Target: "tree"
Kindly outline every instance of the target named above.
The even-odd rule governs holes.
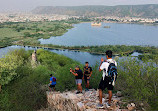
[[[18,67],[22,65],[23,61],[24,60],[20,57],[14,54],[10,54],[10,55],[5,56],[5,58],[1,58],[0,61],[0,89],[1,91],[1,87],[6,84],[7,84],[17,76],[17,75],[16,71]]]

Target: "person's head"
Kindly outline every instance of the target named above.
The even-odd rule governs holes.
[[[108,58],[112,58],[112,51],[111,50],[107,50],[106,53],[107,60]]]
[[[85,66],[88,67],[89,65],[89,63],[87,62],[85,62]]]
[[[75,70],[79,70],[80,68],[81,67],[77,66],[76,65]]]
[[[52,77],[52,74],[50,74],[50,77]]]

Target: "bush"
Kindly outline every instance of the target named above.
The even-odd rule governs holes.
[[[157,76],[158,71],[158,67],[156,66],[155,66],[154,62],[149,62],[149,61],[145,63],[145,62],[140,61],[134,58],[129,58],[131,59],[124,60],[120,60],[118,66],[118,79],[116,83],[116,86],[117,90],[121,90],[123,92],[124,96],[129,98],[132,101],[142,101],[146,102],[152,106],[155,106],[154,109],[158,110],[158,107],[156,106],[157,102],[156,102],[158,98],[158,92],[157,94],[158,88],[157,86],[158,82],[158,74]]]

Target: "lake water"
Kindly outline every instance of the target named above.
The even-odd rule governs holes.
[[[97,55],[91,54],[87,52],[80,52],[79,50],[79,52],[67,50],[56,50],[46,49],[44,50],[48,50],[55,53],[66,56],[74,60],[78,61],[83,64],[84,64],[85,61],[87,61],[91,64],[89,65],[93,65],[97,62],[95,61],[100,61],[101,57],[106,57],[103,55]],[[27,47],[19,46],[8,46],[10,47],[1,48],[0,51],[0,58],[7,54],[8,52],[13,50],[18,49],[24,48],[26,50],[33,50],[37,48],[28,47],[26,46]]]
[[[101,57],[104,57],[105,59],[105,55],[99,55],[91,54],[87,52],[83,52],[79,51],[75,52],[77,51],[63,50],[56,50],[46,49],[44,50],[48,50],[55,53],[66,56],[74,60],[78,61],[83,64],[86,62],[84,61],[88,61],[90,65],[94,65],[97,63],[95,62],[100,62]],[[38,48],[26,47],[28,46],[24,47],[22,46],[18,46],[14,45],[16,46],[10,46],[3,48],[0,49],[0,58],[5,57],[3,56],[7,54],[7,53],[16,49],[19,49],[24,48],[26,50],[34,50]],[[130,56],[137,56],[140,54],[136,52],[135,52]]]
[[[135,24],[127,24],[107,23],[103,23],[102,27],[92,27],[90,23],[82,23],[78,24],[75,24],[73,29],[69,29],[69,31],[62,36],[56,37],[52,37],[49,39],[40,39],[42,45],[43,44],[50,44],[59,45],[72,46],[79,45],[77,46],[86,45],[84,46],[93,45],[139,45],[143,45],[158,46],[158,26],[151,26]],[[100,61],[101,57],[105,57],[105,55],[97,55],[91,54],[87,52],[74,51],[66,50],[56,50],[46,49],[44,50],[49,50],[52,52],[63,55],[80,62],[80,63],[84,64],[85,61],[89,61],[90,65],[95,65],[96,61]],[[6,54],[11,50],[13,50],[23,48],[26,50],[33,50],[37,48],[28,47],[16,46],[8,46],[10,47],[1,48],[0,51],[0,58],[4,56]],[[132,56],[137,56],[140,54],[135,52]],[[109,26],[112,28],[103,28],[103,26]]]
[[[146,46],[144,45],[154,46],[158,46],[158,26],[154,26],[135,24],[128,24],[110,23],[103,23],[101,27],[93,27],[92,28],[91,23],[79,23],[81,24],[76,24],[75,23],[74,28],[68,30],[68,32],[61,36],[56,37],[52,37],[49,39],[40,39],[38,40],[42,43],[40,44],[52,44],[56,45],[75,46],[80,46],[85,45],[83,46],[98,45],[139,45]],[[110,28],[102,28],[105,26],[110,26]]]

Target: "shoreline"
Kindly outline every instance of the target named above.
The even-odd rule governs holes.
[[[38,49],[40,48],[44,49],[55,50],[65,50],[77,52],[85,52],[89,53],[93,55],[104,55],[107,53],[100,52],[88,51],[85,49],[91,48],[84,46],[86,47],[82,48],[79,46],[81,48],[75,48],[75,46],[73,47],[61,46],[57,46],[53,45],[55,46],[49,46],[39,45],[33,46],[35,45],[24,45],[18,44],[14,44],[10,46],[19,46],[26,47],[30,47]],[[132,50],[130,51],[123,52],[123,51],[120,53],[115,53],[112,55],[117,56],[128,56],[135,52],[142,53],[144,52],[140,52],[136,50]],[[137,46],[140,47],[150,47],[150,48],[153,46]],[[138,47],[136,46],[126,46],[129,47]],[[116,45],[110,45],[113,46],[118,46]],[[120,46],[125,46],[123,45],[117,45]],[[103,45],[106,46],[110,46],[108,45]],[[5,48],[7,47],[3,47],[1,48]]]
[[[151,26],[149,25],[154,26],[158,26],[158,23],[152,23],[148,22],[150,23],[144,22],[124,22],[110,21],[101,21],[104,23],[112,23],[125,24],[134,24],[143,25],[147,25]],[[88,22],[78,22],[81,23],[90,23],[94,21],[90,21]]]

